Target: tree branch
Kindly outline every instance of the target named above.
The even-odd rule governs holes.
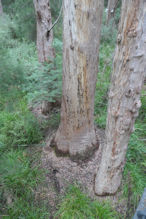
[[[63,7],[63,0],[62,3],[58,17],[52,26],[48,31],[50,32],[58,22],[61,16],[62,11]]]

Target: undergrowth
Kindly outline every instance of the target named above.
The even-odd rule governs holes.
[[[34,116],[28,109],[27,104],[25,98],[16,101],[12,107],[6,108],[7,102],[3,102],[3,105],[0,112],[0,215],[7,215],[3,217],[6,218],[12,219],[21,218],[26,218],[31,219],[38,218],[48,218],[48,211],[47,206],[41,207],[39,205],[35,199],[35,191],[38,185],[43,179],[43,173],[36,161],[36,164],[34,164],[35,157],[29,153],[30,145],[34,153],[37,149],[37,147],[42,139],[42,135],[41,128],[39,124]]]
[[[127,159],[124,171],[124,180],[123,178],[124,189],[123,193],[124,195],[128,200],[130,212],[129,215],[130,215],[130,217],[137,207],[138,202],[143,192],[145,187],[146,177],[145,173],[146,165],[146,149],[145,145],[146,139],[146,120],[145,116],[146,102],[146,97],[144,93],[143,92],[141,100],[142,102],[142,107],[141,107],[138,119],[137,118],[135,126],[135,130],[133,133],[130,138],[129,145],[128,143]]]
[[[108,92],[110,83],[110,79],[112,68],[112,61],[114,49],[114,46],[112,46],[107,43],[103,43],[100,47],[99,60],[99,70],[97,78],[96,90],[95,95],[95,109],[94,107],[95,113],[95,123],[101,128],[105,128],[106,122],[107,103],[108,97]]]
[[[93,201],[83,193],[79,187],[75,185],[73,185],[69,187],[65,196],[62,200],[58,210],[54,218],[67,219],[83,219],[81,218],[88,219],[108,219],[116,219],[117,217],[117,213],[113,210],[108,202],[103,202]]]
[[[5,110],[0,112],[0,150],[1,152],[5,150],[14,148],[25,147],[32,144],[36,144],[39,143],[42,138],[42,136],[40,126],[37,121],[34,115],[28,110],[27,105],[25,100],[20,100],[19,104],[15,104],[13,111],[10,112]]]
[[[0,214],[5,216],[4,218],[12,219],[21,218],[31,219],[38,218],[47,219],[49,215],[47,205],[40,206],[40,204],[35,198],[35,191],[38,185],[42,180],[42,171],[36,166],[32,167],[27,151],[23,150],[10,150],[7,154],[3,154],[1,158],[0,165],[0,178],[1,182],[0,205]]]

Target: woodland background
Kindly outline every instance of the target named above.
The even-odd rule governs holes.
[[[39,121],[30,110],[45,100],[52,102],[61,99],[62,71],[62,17],[54,28],[54,40],[53,45],[55,49],[56,55],[53,63],[43,65],[38,62],[36,47],[36,22],[33,1],[31,0],[24,1],[20,0],[2,0],[4,14],[0,18],[0,215],[5,215],[1,218],[15,218],[37,219],[49,218],[51,214],[47,201],[42,199],[36,200],[35,195],[37,188],[43,181],[47,170],[42,170],[39,163],[41,149],[44,145],[44,138],[47,129],[58,127],[60,116],[59,108],[52,109],[48,120]],[[144,174],[146,166],[145,155],[145,151],[146,121],[144,111],[146,108],[146,96],[143,90],[141,98],[142,104],[137,121],[136,119],[135,130],[130,139],[127,155],[127,160],[123,176],[123,190],[120,199],[127,199],[127,211],[124,215],[120,215],[110,202],[101,202],[92,200],[83,193],[81,187],[76,185],[71,185],[64,196],[58,198],[59,203],[56,207],[56,216],[53,218],[98,218],[102,219],[119,218],[124,218],[129,219],[133,215],[144,188],[146,179]],[[105,129],[107,106],[107,101],[113,58],[120,15],[120,2],[116,10],[115,16],[107,26],[106,21],[106,11],[107,1],[105,1],[105,7],[101,35],[99,68],[95,100],[95,123],[100,129]],[[61,1],[55,0],[50,0],[53,23],[58,16],[61,5]]]

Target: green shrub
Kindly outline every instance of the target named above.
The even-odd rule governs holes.
[[[115,45],[117,33],[117,29],[115,28],[114,19],[111,19],[111,20],[107,26],[106,21],[106,13],[104,10],[103,17],[101,32],[101,43],[109,43],[111,45]]]
[[[89,219],[95,219],[99,218],[100,219],[116,219],[116,212],[112,209],[108,203],[101,203],[97,201],[92,202],[90,198],[88,198],[85,194],[81,192],[80,188],[76,186],[70,186],[70,187],[67,193],[63,199],[55,216],[55,218],[66,219],[82,219],[80,218]]]
[[[43,172],[36,167],[32,167],[27,151],[21,150],[12,150],[7,153],[3,154],[0,161],[0,175],[1,189],[0,198],[1,202],[0,207],[0,214],[8,215],[4,217],[6,218],[13,219],[17,218],[36,219],[44,219],[49,217],[47,205],[43,202],[35,200],[35,191],[38,184],[42,181],[43,177]],[[11,203],[7,204],[8,195],[11,199]]]
[[[5,16],[0,17],[0,65],[0,79],[1,77],[0,84],[0,94],[2,95],[6,95],[11,94],[15,90],[20,90],[20,86],[25,83],[24,72],[24,66],[22,62],[20,62],[20,57],[15,53],[16,49],[15,47],[19,46],[17,41],[13,39],[12,29],[13,29],[15,25],[14,24],[9,17],[5,15]]]
[[[5,13],[9,14],[12,20],[15,24],[14,33],[14,37],[20,40],[21,40],[25,39],[30,41],[35,39],[36,32],[36,28],[35,15],[33,1],[29,0],[26,1],[20,0],[13,1],[5,0],[3,2],[3,8]]]
[[[29,194],[36,186],[39,179],[39,175],[40,171],[39,172],[38,168],[31,168],[30,164],[30,160],[29,162],[27,155],[24,151],[18,151],[20,150],[14,151],[12,150],[7,153],[6,153],[1,156],[0,165],[0,171],[1,185],[3,189],[6,189],[10,191],[15,195],[24,197],[26,195],[24,194]]]
[[[13,31],[15,28],[16,24],[12,21],[8,15],[4,14],[3,16],[0,16],[0,43],[1,41],[0,46],[0,50],[5,49],[10,47],[11,48],[15,46],[16,46],[17,41],[13,38]]]
[[[100,45],[99,63],[99,70],[97,78],[96,90],[95,95],[95,121],[98,126],[102,128],[105,128],[106,122],[107,104],[108,98],[108,92],[110,83],[110,79],[112,68],[112,59],[114,47],[109,45],[109,44],[104,43]]]
[[[23,198],[19,198],[14,202],[13,206],[9,207],[8,206],[7,213],[8,216],[4,217],[7,219],[14,219],[18,218],[29,219],[48,219],[49,217],[48,209],[47,206],[39,206],[34,204],[34,200],[24,200]]]
[[[1,150],[2,150],[4,145],[7,149],[8,148],[27,146],[31,144],[39,143],[42,137],[40,126],[37,121],[37,120],[34,116],[28,109],[26,105],[26,102],[22,101],[20,103],[16,108],[18,107],[15,112],[3,112],[5,111],[0,112],[0,138]]]
[[[124,187],[124,194],[127,198],[130,197],[131,203],[131,210],[135,210],[136,207],[145,187],[146,178],[145,173],[146,164],[145,160],[146,156],[145,139],[144,139],[146,135],[146,123],[139,123],[138,120],[135,126],[135,131],[131,136],[128,147],[127,156],[127,161],[124,170],[124,182],[125,180]]]
[[[27,74],[27,85],[25,89],[27,93],[28,100],[30,103],[37,104],[45,100],[49,102],[54,102],[59,99],[61,98],[62,80],[62,43],[57,39],[54,40],[54,45],[56,52],[56,56],[53,62],[43,64],[37,63],[36,62],[35,66],[31,66],[32,68],[29,74]]]
[[[7,54],[5,54],[5,56],[3,56],[0,51],[0,76],[1,80],[0,83],[0,91],[1,95],[11,95],[11,92],[15,92],[15,90],[20,90],[20,86],[25,83],[24,74],[24,67],[17,59],[12,57]]]

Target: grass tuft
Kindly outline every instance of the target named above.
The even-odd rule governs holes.
[[[79,187],[73,185],[71,186],[70,186],[65,196],[62,201],[56,214],[54,218],[67,219],[80,219],[82,218],[87,219],[91,218],[90,219],[115,219],[117,218],[117,214],[116,213],[111,207],[109,203],[101,203],[97,201],[93,201],[83,193],[81,191]]]

